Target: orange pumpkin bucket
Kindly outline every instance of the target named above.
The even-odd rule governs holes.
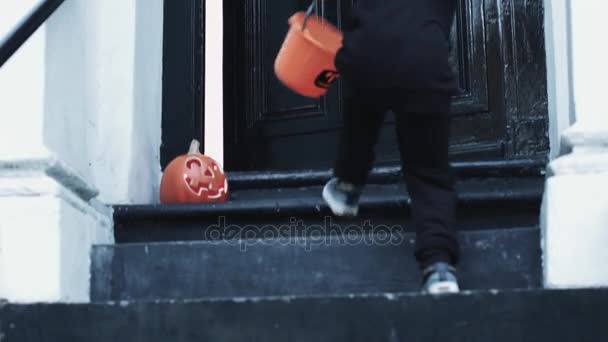
[[[314,2],[309,9],[308,13],[298,12],[289,19],[290,29],[275,61],[275,72],[279,80],[289,88],[300,95],[312,98],[318,98],[326,94],[330,86],[339,76],[334,62],[336,55],[342,44],[342,33],[332,24],[312,14],[314,7]]]

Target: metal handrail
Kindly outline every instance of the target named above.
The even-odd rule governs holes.
[[[6,39],[0,41],[0,69],[11,57],[33,34],[55,11],[65,0],[43,0],[28,13],[16,27],[8,35]]]

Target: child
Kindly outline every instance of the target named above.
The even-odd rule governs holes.
[[[340,140],[339,155],[335,164],[334,177],[326,184],[322,196],[337,216],[357,216],[359,197],[373,163],[374,148],[387,110],[395,112],[398,141],[405,179],[411,199],[412,218],[417,229],[415,256],[423,272],[423,291],[431,293],[451,293],[459,291],[454,267],[459,259],[459,246],[453,229],[456,199],[448,158],[450,122],[449,112],[450,100],[456,89],[456,81],[448,63],[449,36],[457,0],[357,0],[352,15],[344,30],[344,44],[336,58],[336,65],[346,85],[344,125]]]

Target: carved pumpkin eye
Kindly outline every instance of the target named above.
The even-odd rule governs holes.
[[[199,169],[202,165],[200,161],[195,159],[189,159],[186,164],[187,168],[191,169],[195,167],[199,167]]]

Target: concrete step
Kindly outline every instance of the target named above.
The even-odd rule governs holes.
[[[410,199],[404,184],[369,184],[362,197],[360,215],[355,219],[340,219],[333,217],[321,197],[321,186],[237,190],[233,192],[230,202],[215,204],[115,206],[115,233],[117,243],[256,238],[264,238],[268,226],[272,230],[279,228],[289,235],[294,222],[302,222],[302,226],[323,226],[321,233],[326,235],[341,234],[350,227],[355,226],[359,229],[379,225],[400,226],[405,233],[415,231],[410,219]],[[463,230],[499,229],[537,225],[545,178],[538,176],[514,177],[501,177],[468,178],[457,183],[459,202],[457,228]],[[318,234],[319,230],[313,229],[313,233]],[[218,230],[223,231],[221,235],[216,234]],[[238,229],[225,229],[230,227]]]
[[[332,175],[332,170],[293,170],[287,171],[283,170],[228,172],[228,179],[233,190],[254,189],[285,188],[319,186],[324,184]],[[506,160],[464,161],[451,163],[454,174],[459,181],[473,178],[514,177],[543,177],[548,161],[544,156],[535,158]],[[377,166],[371,170],[368,180],[369,184],[394,184],[402,180],[402,174],[400,165],[392,164],[391,165]]]
[[[605,340],[608,311],[608,289],[562,290],[532,290],[489,291],[471,292],[442,297],[414,294],[392,294],[320,297],[288,297],[185,301],[137,302],[122,302],[76,305],[0,305],[0,334],[2,342],[33,341],[61,342],[70,341],[104,342],[108,341],[123,342],[258,341],[322,342],[329,341],[370,342],[420,341],[463,342],[511,342],[516,341],[551,342],[596,342]]]
[[[325,236],[321,234],[304,238],[271,238],[264,240],[236,240],[131,244],[94,247],[92,254],[92,299],[96,301],[117,300],[141,300],[298,295],[314,295],[418,291],[420,284],[419,269],[413,258],[414,234],[389,233],[381,229],[374,234],[354,234],[347,236]],[[539,228],[522,228],[501,230],[467,231],[460,233],[463,255],[460,270],[461,286],[466,289],[511,288],[533,288],[541,285],[541,258]]]

